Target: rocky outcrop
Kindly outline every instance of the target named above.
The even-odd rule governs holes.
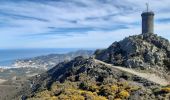
[[[168,40],[159,36],[158,36],[155,34],[147,33],[149,34],[143,34],[131,36],[124,39],[118,42],[115,42],[105,50],[97,50],[95,53],[96,59],[102,60],[102,61],[113,64],[114,65],[125,66],[125,67],[141,69],[152,69],[156,71],[157,70],[161,71],[160,70],[164,72],[169,71],[170,67],[170,44]]]

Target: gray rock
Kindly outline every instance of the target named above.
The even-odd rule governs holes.
[[[168,40],[154,34],[149,33],[147,34],[142,34],[138,35],[130,36],[118,42],[115,42],[105,50],[98,50],[95,54],[96,59],[98,59],[114,65],[123,66],[131,68],[144,69],[153,69],[161,71],[165,73],[166,73],[167,68],[170,68],[169,65],[170,67],[170,44]]]

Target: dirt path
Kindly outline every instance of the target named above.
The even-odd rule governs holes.
[[[7,80],[1,79],[0,80],[0,84],[1,84]]]
[[[144,73],[138,72],[132,69],[123,67],[115,66],[114,66],[110,64],[108,64],[99,60],[97,60],[95,59],[96,62],[104,64],[115,68],[119,70],[124,71],[130,73],[134,75],[136,75],[143,78],[155,83],[159,84],[163,86],[169,85],[170,83],[170,81],[167,80],[155,75],[156,74]]]

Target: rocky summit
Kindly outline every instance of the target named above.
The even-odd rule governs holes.
[[[148,70],[159,73],[160,74],[164,73],[165,74],[169,73],[170,67],[170,44],[168,40],[166,39],[151,33],[146,33],[148,34],[142,34],[138,35],[130,36],[118,42],[115,42],[110,46],[106,49],[102,50],[97,50],[95,53],[96,59],[98,59],[111,64],[116,65],[132,68],[144,70]]]

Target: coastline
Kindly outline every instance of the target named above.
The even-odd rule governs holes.
[[[77,50],[81,50],[81,48],[52,48],[54,49],[50,48],[52,49],[48,48],[43,48],[39,49],[4,49],[6,50],[0,49],[1,56],[0,57],[0,68],[6,69],[13,68],[16,66],[12,66],[17,60],[26,59],[32,58],[40,56],[44,56],[52,54],[65,54],[71,52],[73,52]],[[84,50],[86,50],[85,48]]]
[[[20,67],[10,66],[0,66],[0,69],[9,69],[14,68],[18,68]]]

